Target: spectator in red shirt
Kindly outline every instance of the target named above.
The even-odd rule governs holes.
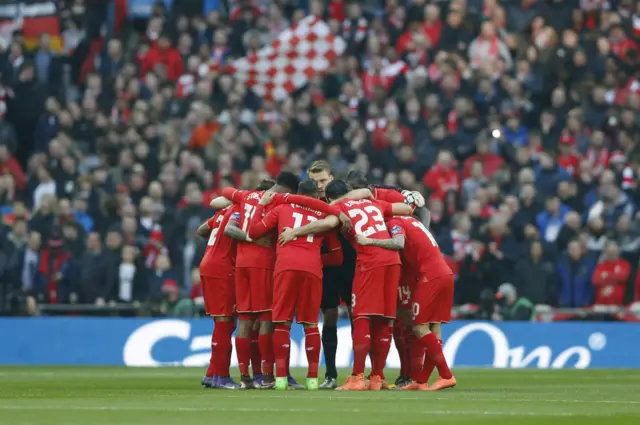
[[[440,17],[441,16],[440,9],[437,4],[428,4],[424,10],[425,19],[422,25],[422,29],[429,41],[432,48],[437,47],[442,33],[443,23]]]
[[[474,162],[482,162],[485,177],[492,178],[495,173],[500,170],[500,169],[504,163],[504,159],[500,156],[491,152],[490,149],[489,141],[484,138],[480,138],[477,142],[476,147],[476,154],[468,158],[464,162],[462,172],[462,180],[471,176],[471,168]]]
[[[345,20],[346,14],[344,4],[344,0],[331,0],[328,7],[328,14],[330,19],[335,19],[341,23]]]
[[[270,157],[267,162],[265,167],[267,172],[272,176],[277,176],[281,172],[283,167],[288,164],[289,150],[287,144],[282,143],[275,147],[275,154]]]
[[[375,129],[372,135],[372,144],[375,150],[383,150],[392,147],[396,148],[402,145],[406,145],[413,146],[414,140],[413,135],[408,127],[405,126],[400,122],[398,109],[395,104],[389,104],[385,109],[385,116],[387,120],[386,124]]]
[[[603,256],[600,262],[595,269],[592,277],[592,281],[596,290],[596,305],[613,305],[620,306],[624,304],[627,283],[630,276],[630,263],[620,257],[620,250],[616,242],[611,241],[606,244]]]
[[[142,62],[141,71],[142,77],[149,72],[155,72],[162,76],[164,75],[170,81],[175,82],[184,72],[184,65],[183,60],[179,52],[171,46],[170,38],[167,34],[163,33],[158,40],[157,45],[151,48],[147,53]]]
[[[626,58],[629,51],[632,50],[637,50],[638,47],[634,41],[628,38],[623,29],[620,25],[615,25],[610,29],[609,36],[609,40],[611,44],[611,49],[613,53],[622,59]]]
[[[579,170],[580,158],[575,154],[576,150],[575,151],[576,138],[566,131],[561,136],[559,142],[559,155],[557,159],[558,166],[566,170],[568,174],[574,177],[576,176]]]
[[[444,199],[446,194],[450,192],[458,193],[460,186],[460,180],[455,167],[455,163],[451,153],[449,151],[443,150],[438,154],[436,163],[424,176],[422,182],[432,193],[432,195]]]
[[[23,190],[26,185],[26,178],[23,171],[18,162],[10,153],[6,145],[0,141],[0,176],[8,174],[13,177],[15,187],[19,190]]]

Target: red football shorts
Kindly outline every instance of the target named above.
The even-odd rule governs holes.
[[[236,290],[236,309],[239,314],[270,313],[272,308],[273,290],[273,270],[261,268],[241,267],[243,268],[236,268],[235,274]],[[270,319],[270,314],[263,315],[264,320]]]
[[[401,276],[399,285],[398,290],[398,309],[411,309],[411,292],[416,283],[417,277],[407,268],[403,268],[401,271]]]
[[[235,312],[235,303],[236,297],[234,279],[233,274],[226,278],[217,278],[201,275],[202,286],[205,309],[206,313],[214,317],[232,317]]]
[[[314,274],[303,271],[287,270],[289,271],[283,271],[274,277],[274,285],[272,319],[273,322],[282,322],[293,321],[294,315],[298,323],[317,324],[322,298],[322,280]]]
[[[363,316],[381,316],[392,319],[396,319],[398,292],[401,270],[401,265],[380,266],[366,271],[356,270],[352,292],[352,314],[354,317]]]
[[[444,275],[429,281],[425,276],[421,277],[412,294],[412,303],[414,324],[443,323],[448,323],[451,318],[451,310],[453,305],[454,291],[454,279],[453,275]]]

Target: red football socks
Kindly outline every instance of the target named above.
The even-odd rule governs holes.
[[[232,350],[232,345],[231,341],[233,330],[233,322],[221,321],[216,324],[216,329],[218,329],[217,337],[216,356],[216,364],[217,376],[226,377],[230,376],[230,357]]]
[[[251,360],[251,347],[252,343],[250,338],[243,338],[237,336],[235,340],[236,350],[237,357],[240,374],[244,376],[249,375],[249,364]]]
[[[421,373],[423,368],[423,364],[425,360],[425,351],[423,345],[417,341],[417,339],[412,331],[407,337],[406,341],[409,346],[410,354],[410,371],[409,375],[412,380],[418,382],[423,383]]]
[[[371,341],[370,320],[366,317],[359,317],[353,320],[353,350],[354,354],[353,375],[358,375],[364,373],[367,354],[369,353],[371,346]]]
[[[288,349],[286,367],[286,375],[287,377],[290,376],[290,359],[291,349],[289,345]]]
[[[275,356],[276,370],[276,377],[287,377],[287,366],[289,362],[290,343],[290,329],[284,325],[276,325],[276,327],[273,336],[273,347]]]
[[[435,363],[430,359],[426,357],[425,358],[421,374],[420,382],[423,382],[428,383],[430,377],[435,367]],[[438,339],[438,341],[441,347],[442,347],[442,340]]]
[[[211,338],[211,351],[210,362],[206,372],[206,377],[212,378],[216,373],[216,349],[217,341],[216,341],[218,333],[218,324],[216,323],[213,330]]]
[[[408,376],[408,369],[409,365],[406,360],[405,351],[406,346],[404,329],[401,323],[397,319],[395,323],[394,322],[393,337],[394,343],[399,355],[400,361],[400,375],[404,376]]]
[[[305,348],[308,364],[308,371],[307,378],[317,378],[319,365],[321,344],[321,337],[318,328],[307,328],[305,331]]]
[[[262,362],[261,367],[263,375],[273,376],[274,371],[274,353],[273,338],[273,334],[259,334],[258,340]]]
[[[379,376],[384,379],[384,369],[390,348],[391,344],[391,328],[388,323],[388,319],[380,318],[373,319],[371,324],[372,332],[372,338],[371,353],[372,367],[371,374]]]
[[[253,330],[251,334],[251,353],[250,351],[252,371],[254,376],[262,374],[261,363],[262,358],[261,357],[261,353],[259,345],[259,330]]]
[[[449,368],[442,350],[441,344],[438,341],[437,337],[433,333],[429,333],[421,338],[420,341],[425,348],[425,356],[433,362],[438,370],[440,377],[447,379],[451,379],[452,374]]]

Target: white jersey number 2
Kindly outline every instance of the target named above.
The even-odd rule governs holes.
[[[383,232],[387,230],[382,213],[375,205],[369,205],[361,209],[352,209],[348,211],[348,215],[352,218],[359,218],[355,225],[355,230],[356,234],[360,234],[367,237],[379,232]],[[374,224],[368,224],[372,220]]]

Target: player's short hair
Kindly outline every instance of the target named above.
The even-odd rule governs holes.
[[[316,182],[310,179],[306,179],[302,181],[301,181],[299,185],[298,186],[298,194],[313,197],[317,197],[317,186]]]
[[[316,174],[325,171],[329,174],[331,174],[331,167],[329,163],[325,160],[316,160],[311,163],[307,169],[308,174],[312,173]]]
[[[261,180],[254,190],[258,191],[262,191],[267,190],[271,188],[276,184],[275,180],[274,180],[270,178],[266,178],[266,179]]]
[[[352,188],[357,189],[368,188],[369,184],[367,179],[363,172],[354,170],[347,173],[346,181]]]
[[[327,186],[325,190],[326,195],[328,199],[335,199],[339,198],[349,192],[351,188],[345,181],[341,180],[332,180]]]
[[[296,192],[298,188],[300,181],[299,177],[293,173],[284,171],[278,175],[276,180],[276,184],[283,187],[291,192]]]

